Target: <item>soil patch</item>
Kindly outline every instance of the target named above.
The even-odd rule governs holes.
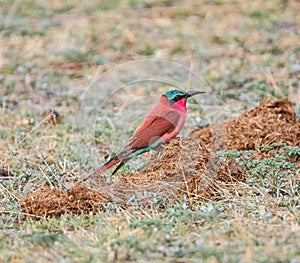
[[[103,196],[95,190],[86,187],[82,184],[76,185],[68,191],[53,189],[47,186],[41,188],[34,192],[29,193],[22,199],[21,204],[22,211],[27,214],[32,215],[37,217],[44,216],[49,216],[51,215],[58,216],[65,213],[70,213],[77,214],[86,213],[91,211],[94,212],[104,210],[104,204],[110,200]]]
[[[78,184],[68,191],[57,190],[44,187],[25,196],[21,202],[21,209],[28,214],[41,216],[58,215],[65,213],[80,213],[93,212],[104,210],[107,203],[114,203],[126,208],[138,203],[147,206],[160,201],[171,202],[184,194],[188,196],[190,201],[197,200],[216,199],[220,198],[222,192],[234,190],[235,183],[246,179],[246,172],[231,159],[221,162],[214,154],[215,149],[258,150],[261,159],[268,154],[261,150],[259,146],[266,145],[276,142],[283,142],[289,145],[300,146],[300,122],[296,120],[294,109],[290,100],[283,100],[274,100],[261,103],[257,108],[245,112],[237,118],[229,119],[225,123],[208,127],[204,129],[195,129],[188,138],[181,139],[177,138],[162,146],[150,160],[145,168],[139,172],[122,175],[117,182],[108,185],[101,179],[97,186],[97,190],[88,188],[82,184]],[[227,131],[222,135],[221,130]]]
[[[260,152],[260,145],[269,145],[276,142],[283,142],[291,146],[300,146],[300,120],[296,121],[296,116],[292,102],[288,99],[283,99],[281,100],[271,100],[263,102],[256,108],[251,110],[246,111],[236,118],[229,119],[224,123],[210,126],[204,129],[198,128],[194,129],[189,136],[201,140],[209,150],[218,150],[222,149],[231,150],[254,150]]]

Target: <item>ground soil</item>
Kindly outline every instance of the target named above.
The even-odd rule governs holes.
[[[271,100],[263,102],[257,107],[254,109],[246,111],[236,118],[229,119],[224,123],[210,126],[204,129],[197,128],[193,130],[190,136],[194,138],[200,138],[204,144],[208,149],[245,150],[251,150],[260,151],[260,145],[269,145],[275,142],[284,142],[288,145],[293,146],[300,146],[300,121],[297,122],[293,104],[289,99],[283,99],[281,100]]]
[[[97,190],[89,188],[82,184],[74,184],[74,187],[67,191],[44,187],[28,194],[21,199],[21,209],[26,214],[36,216],[60,215],[64,213],[72,213],[77,214],[104,210],[107,204],[112,203],[124,208],[128,208],[135,204],[147,206],[152,205],[164,200],[162,203],[172,202],[181,196],[186,195],[189,201],[219,199],[224,191],[233,191],[236,183],[247,180],[247,172],[235,163],[232,159],[222,160],[217,157],[214,152],[221,149],[234,150],[254,150],[258,152],[258,158],[265,158],[270,154],[261,149],[260,145],[269,145],[275,142],[283,142],[291,146],[300,146],[300,121],[296,119],[293,103],[288,99],[281,100],[270,100],[262,103],[254,109],[246,111],[237,118],[228,119],[225,123],[212,125],[206,128],[195,128],[187,138],[177,138],[162,146],[150,160],[145,168],[135,173],[124,174],[115,182],[109,185],[99,178]]]

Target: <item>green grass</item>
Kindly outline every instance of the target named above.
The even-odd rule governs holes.
[[[292,161],[299,157],[299,148],[283,147],[273,158],[257,161],[248,152],[226,152],[248,169],[247,182],[237,184],[232,192],[224,191],[219,201],[211,201],[190,205],[186,196],[178,198],[173,206],[153,195],[152,207],[135,206],[130,210],[124,210],[114,203],[108,204],[106,212],[84,215],[64,215],[58,218],[27,219],[20,209],[19,201],[27,193],[46,184],[64,190],[104,162],[102,150],[116,152],[126,144],[130,132],[138,125],[133,120],[140,119],[169,85],[158,81],[168,79],[186,89],[203,89],[209,85],[212,91],[207,98],[188,104],[189,116],[182,134],[187,135],[195,125],[202,125],[203,119],[211,120],[221,111],[233,117],[246,109],[257,106],[261,99],[288,97],[295,102],[296,113],[300,116],[298,75],[297,66],[300,56],[299,35],[293,18],[299,16],[299,10],[291,4],[283,5],[282,0],[256,1],[246,4],[242,1],[216,1],[209,3],[194,1],[135,1],[131,0],[105,1],[1,1],[0,45],[5,48],[0,50],[0,167],[9,171],[10,177],[0,177],[0,262],[235,262],[300,262],[299,167]],[[133,66],[123,63],[145,59],[172,60],[191,69],[206,81],[205,85],[179,70],[174,65],[161,63]],[[43,124],[42,112],[52,108],[63,116],[62,122],[55,126]],[[126,166],[123,171],[129,172],[142,163],[142,157]],[[199,101],[203,107],[200,115]],[[110,93],[118,89],[116,93],[109,97]],[[279,24],[289,24],[287,28]],[[107,180],[113,180],[106,174]]]

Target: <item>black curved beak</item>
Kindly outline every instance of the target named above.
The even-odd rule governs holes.
[[[193,91],[189,91],[183,96],[186,98],[187,98],[191,97],[198,94],[206,93],[204,91],[200,91],[197,90]]]

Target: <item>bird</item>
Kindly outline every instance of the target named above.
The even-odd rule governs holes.
[[[136,129],[129,141],[122,151],[107,161],[102,166],[91,173],[80,181],[82,182],[86,181],[92,177],[98,176],[108,169],[118,164],[118,165],[112,173],[113,176],[126,162],[135,157],[152,149],[157,149],[159,145],[167,142],[178,135],[185,123],[187,114],[186,104],[188,99],[189,98],[198,94],[205,93],[204,91],[194,90],[186,92],[179,90],[169,90],[162,94],[159,101],[146,116],[139,128]]]

